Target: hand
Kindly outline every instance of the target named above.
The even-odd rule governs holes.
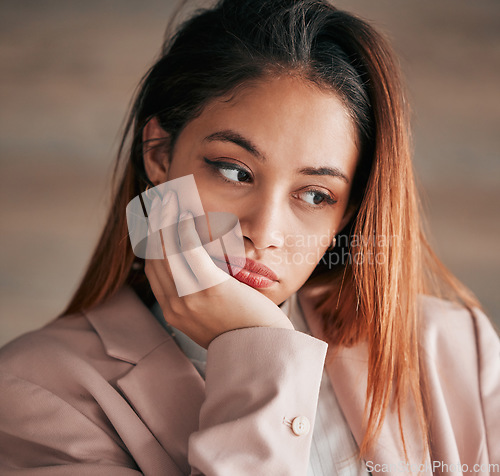
[[[253,288],[240,282],[216,266],[202,245],[193,219],[180,219],[178,201],[176,193],[170,190],[165,196],[161,205],[159,201],[153,206],[158,214],[164,253],[169,258],[150,260],[146,260],[145,272],[157,300],[167,322],[187,335],[206,349],[214,338],[223,333],[231,330],[248,327],[270,327],[294,329],[292,323],[276,304]],[[196,292],[179,297],[174,280],[171,267],[175,269],[176,279],[180,278],[184,284],[192,289],[207,288]],[[169,254],[166,250],[166,229],[174,218],[177,225],[177,236],[170,235],[168,241]]]

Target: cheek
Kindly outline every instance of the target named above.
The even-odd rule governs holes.
[[[247,201],[235,199],[233,190],[231,186],[215,180],[207,171],[202,171],[194,174],[197,187],[205,213],[210,212],[227,212],[240,217],[243,215]]]
[[[288,235],[285,237],[284,246],[281,250],[276,250],[276,255],[279,255],[282,267],[290,270],[289,276],[293,279],[306,279],[324,255],[325,251],[331,243],[330,237],[334,233],[329,233],[327,229],[323,229],[322,232],[313,234],[309,233],[297,233],[293,235]]]
[[[195,174],[194,175],[198,190],[205,212],[214,211],[219,211],[232,212],[231,207],[231,202],[226,199],[219,193],[218,189],[213,186],[213,181],[207,180],[206,176],[202,174]]]

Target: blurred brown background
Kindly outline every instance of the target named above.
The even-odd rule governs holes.
[[[2,226],[1,266],[2,270],[0,345],[24,332],[42,325],[63,309],[80,278],[103,223],[108,198],[107,185],[118,141],[120,127],[135,86],[153,60],[161,44],[164,28],[177,1],[133,0],[2,0],[0,7],[0,99],[0,138]],[[376,0],[341,0],[335,4],[371,20],[388,34],[400,56],[409,86],[414,111],[415,165],[420,178],[432,232],[431,240],[441,258],[477,295],[491,316],[500,324],[500,214],[497,207],[500,203],[500,2],[496,0]]]

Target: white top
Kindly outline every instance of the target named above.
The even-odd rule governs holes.
[[[357,445],[338,403],[328,375],[324,369],[320,387],[317,411],[313,432],[310,458],[307,476],[356,476],[369,474],[364,463],[357,458]],[[192,362],[202,377],[205,377],[206,356],[207,350],[197,344],[185,334],[165,322],[160,306],[156,302],[151,308],[152,313],[174,338],[185,354]],[[279,306],[290,319],[296,330],[311,335],[304,318],[300,304],[295,293]]]

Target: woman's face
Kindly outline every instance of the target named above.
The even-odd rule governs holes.
[[[271,269],[277,278],[256,289],[278,305],[304,284],[331,243],[333,238],[349,220],[348,200],[358,156],[355,130],[346,110],[335,94],[322,91],[303,80],[286,76],[264,81],[241,90],[227,101],[228,97],[214,100],[206,106],[200,116],[189,122],[179,135],[170,160],[154,152],[145,154],[145,168],[154,185],[193,173],[205,212],[214,211],[230,212],[239,218],[247,257]],[[152,120],[144,131],[144,139],[164,138],[165,132]]]

